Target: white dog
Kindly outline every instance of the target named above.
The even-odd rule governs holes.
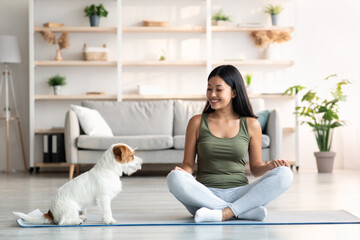
[[[99,161],[91,170],[80,175],[58,189],[57,193],[51,204],[49,211],[40,218],[34,218],[22,213],[14,212],[13,213],[27,222],[39,224],[49,223],[53,223],[61,225],[81,225],[86,218],[85,214],[87,206],[97,205],[103,213],[102,218],[105,224],[117,224],[116,220],[112,218],[111,201],[122,189],[122,185],[120,179],[123,173],[130,175],[141,168],[142,160],[134,155],[134,150],[125,144],[114,144],[104,153]]]

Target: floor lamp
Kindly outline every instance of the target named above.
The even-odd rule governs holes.
[[[0,63],[3,63],[5,68],[2,75],[0,86],[0,98],[2,101],[3,88],[5,84],[5,116],[0,118],[2,120],[6,120],[6,172],[9,173],[10,172],[9,149],[9,121],[13,120],[17,121],[20,138],[22,152],[24,163],[25,171],[27,171],[27,166],[24,147],[23,138],[22,134],[20,121],[18,113],[16,106],[15,95],[12,79],[12,76],[8,66],[9,63],[21,63],[21,57],[19,45],[17,37],[13,36],[0,36]],[[13,109],[10,109],[10,101],[12,101],[12,105],[11,105]],[[14,112],[10,117],[10,111]],[[11,89],[11,95],[8,93]]]

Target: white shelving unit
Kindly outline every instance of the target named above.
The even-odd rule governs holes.
[[[97,2],[94,4],[111,2],[113,7],[109,10],[111,14],[116,13],[110,24],[98,27],[90,27],[79,18],[77,25],[65,24],[65,27],[47,28],[42,27],[37,18],[42,15],[37,12],[38,4],[58,4],[63,8],[72,9],[72,2],[79,2],[85,6],[93,3],[78,0],[74,1],[46,0],[29,0],[29,53],[30,75],[29,79],[30,139],[30,167],[37,167],[36,163],[40,161],[36,156],[35,151],[40,149],[36,145],[35,134],[41,134],[61,131],[61,126],[54,130],[49,126],[39,126],[36,113],[38,108],[43,111],[57,104],[79,103],[83,100],[105,100],[116,101],[139,100],[174,99],[200,100],[205,99],[205,95],[192,93],[186,94],[182,93],[159,95],[140,95],[123,88],[124,82],[129,81],[124,73],[135,72],[139,75],[143,69],[159,72],[170,69],[172,73],[177,71],[179,76],[184,69],[204,72],[202,82],[214,67],[223,64],[231,64],[243,69],[250,68],[267,68],[287,69],[294,65],[294,61],[290,59],[273,60],[252,58],[240,60],[216,60],[214,52],[214,35],[225,34],[232,34],[233,38],[248,36],[251,31],[268,30],[280,30],[294,32],[294,26],[281,26],[277,27],[269,26],[260,27],[242,26],[212,26],[211,19],[214,9],[214,0],[193,1],[201,5],[202,20],[192,25],[178,23],[168,27],[145,27],[133,24],[126,25],[126,21],[123,22],[124,13],[123,9],[129,4],[133,7],[142,1],[132,2],[128,0],[109,0]],[[109,47],[111,51],[115,51],[117,57],[105,62],[96,62],[84,61],[72,53],[62,61],[55,61],[48,57],[43,57],[42,51],[38,49],[40,33],[45,30],[49,30],[55,33],[69,32],[72,42],[84,38],[92,43],[94,39],[102,39],[103,35],[112,36],[116,43]],[[162,61],[152,58],[142,58],[138,59],[129,57],[128,48],[123,46],[133,39],[141,39],[150,36],[156,39],[170,38],[174,36],[188,36],[195,39],[199,39],[206,45],[199,59],[186,59],[179,56]],[[70,71],[76,76],[82,76],[74,72],[92,72],[103,77],[98,85],[105,86],[108,76],[101,73],[106,73],[111,69],[115,69],[115,81],[116,89],[112,87],[112,91],[104,95],[86,95],[80,92],[78,87],[74,87],[72,92],[61,95],[52,95],[41,87],[39,91],[40,82],[39,78],[45,78],[40,72],[45,70],[49,72]],[[283,96],[279,94],[251,94],[252,98],[263,98],[267,100],[274,100],[294,101],[293,97]],[[295,127],[287,126],[283,130],[285,134],[291,134],[295,131]],[[87,91],[94,91],[94,84],[85,84],[82,90]],[[168,1],[161,1],[161,4],[170,5],[177,5],[183,3]],[[43,42],[42,47],[49,49],[49,44]],[[143,0],[145,5],[151,4]],[[76,79],[76,81],[83,81],[83,79]]]
[[[50,164],[41,162],[41,157],[38,153],[41,146],[39,142],[41,142],[37,135],[59,133],[63,133],[63,126],[57,126],[55,129],[49,126],[39,127],[38,119],[46,116],[36,116],[38,109],[44,111],[48,108],[55,116],[56,114],[58,105],[73,103],[78,103],[83,100],[121,100],[122,91],[121,88],[121,57],[114,57],[108,61],[82,61],[82,45],[78,43],[78,39],[84,39],[88,40],[97,39],[99,43],[105,34],[106,39],[115,39],[115,48],[111,49],[115,56],[121,56],[121,15],[116,13],[121,10],[121,0],[110,0],[106,2],[111,3],[113,16],[112,26],[108,26],[90,27],[86,18],[85,20],[83,10],[86,5],[92,4],[91,2],[75,1],[66,1],[30,0],[29,3],[29,116],[29,143],[29,153],[30,169],[49,166],[54,167],[68,167],[69,165],[65,163]],[[75,94],[51,95],[45,90],[43,86],[46,79],[41,72],[50,72],[54,75],[62,71],[67,72],[72,71],[78,75],[88,71],[94,72],[100,76],[102,72],[106,72],[110,70],[114,73],[112,77],[111,84],[116,86],[115,94],[97,95],[90,95],[74,93]],[[69,32],[70,47],[74,41],[77,46],[77,55],[67,57],[62,61],[56,61],[50,58],[48,54],[42,54],[42,49],[45,51],[55,51],[50,44],[41,39],[41,32],[46,30],[58,34],[65,32]],[[42,23],[54,21],[61,23],[66,22],[66,16],[74,6],[78,7],[79,13],[79,18],[68,21],[64,27],[41,27]],[[54,6],[59,8],[58,13],[56,8],[55,19],[64,16],[63,20],[55,20],[51,15],[51,11]],[[45,21],[40,11],[49,15]],[[95,91],[94,88],[88,89],[85,88],[80,90],[91,91]],[[65,49],[61,52],[65,55],[68,50]],[[50,12],[46,12],[48,6]],[[84,19],[87,23],[83,23]]]

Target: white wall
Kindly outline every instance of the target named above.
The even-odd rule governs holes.
[[[360,51],[359,47],[360,29],[355,26],[360,22],[360,18],[357,11],[360,7],[360,2],[353,0],[345,0],[340,3],[334,0],[322,1],[296,0],[296,17],[294,38],[295,52],[295,75],[298,83],[309,86],[315,86],[326,87],[322,79],[329,74],[343,72],[352,77],[354,83],[351,90],[353,94],[347,103],[343,105],[344,116],[349,122],[348,126],[341,129],[337,129],[335,134],[334,149],[337,153],[336,168],[355,168],[360,169],[359,153],[360,149],[359,141],[360,127],[357,121],[360,115],[354,103],[360,103],[359,94],[360,88],[356,81],[360,75],[358,70],[356,58]],[[0,35],[10,34],[18,36],[21,47],[23,60],[22,64],[10,65],[13,71],[14,83],[26,146],[28,146],[28,46],[28,0],[0,0]],[[316,169],[313,153],[317,149],[313,135],[308,127],[302,125],[300,133],[300,168],[314,170]],[[23,170],[21,152],[18,146],[18,139],[17,130],[13,123],[11,139],[11,168]],[[0,171],[5,169],[5,134],[4,123],[0,124]],[[227,47],[224,52],[231,52],[232,47]],[[181,91],[186,92],[187,87],[182,85]],[[267,89],[273,84],[268,83]],[[219,5],[219,0],[213,2]],[[204,75],[200,71],[199,76]],[[235,10],[232,15],[236,14]]]
[[[26,156],[28,156],[28,147],[29,137],[28,130],[29,112],[28,101],[29,97],[28,92],[29,85],[28,84],[29,78],[28,57],[29,59],[28,50],[28,0],[0,0],[0,35],[14,35],[18,37],[21,50],[22,59],[22,63],[18,64],[9,64],[9,67],[12,72],[13,76],[14,89],[16,93],[16,98],[25,144]],[[17,123],[15,121],[11,121],[10,130],[10,169],[19,169],[24,170],[23,162],[20,145]],[[6,150],[5,125],[5,121],[0,121],[0,171],[6,170]],[[3,70],[3,66],[0,66],[0,69]]]
[[[359,81],[360,73],[357,58],[360,53],[360,28],[357,26],[360,21],[360,17],[358,13],[360,6],[360,1],[350,0],[339,1],[335,0],[322,1],[298,0],[297,6],[296,47],[297,52],[296,61],[296,73],[298,83],[308,86],[317,86],[321,89],[328,89],[330,86],[325,83],[322,79],[331,74],[336,73],[343,73],[351,78],[353,83],[351,88],[347,88],[348,94],[351,94],[347,102],[343,104],[342,115],[339,117],[348,121],[348,126],[336,129],[334,139],[333,150],[337,152],[335,166],[338,168],[360,169],[359,149],[360,149],[359,141],[360,129],[359,121],[360,111],[359,105],[360,101],[359,94],[360,90]],[[301,168],[310,169],[316,169],[315,161],[312,153],[317,150],[315,139],[309,127],[303,126],[300,131],[300,150]]]

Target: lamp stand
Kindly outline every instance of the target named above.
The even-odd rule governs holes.
[[[2,76],[0,87],[0,98],[1,100],[2,88],[5,81],[5,117],[1,117],[0,119],[6,121],[6,171],[9,175],[10,171],[9,146],[9,140],[10,136],[9,132],[9,126],[10,128],[9,122],[12,120],[16,120],[18,124],[18,128],[19,132],[21,146],[24,164],[25,172],[27,171],[27,166],[24,147],[23,138],[21,127],[20,120],[16,106],[15,95],[11,74],[8,68],[8,64],[6,62],[5,65],[5,69],[2,74],[3,78]],[[13,103],[14,112],[14,116],[10,116],[10,111],[9,86],[11,89],[12,93],[11,95]]]

